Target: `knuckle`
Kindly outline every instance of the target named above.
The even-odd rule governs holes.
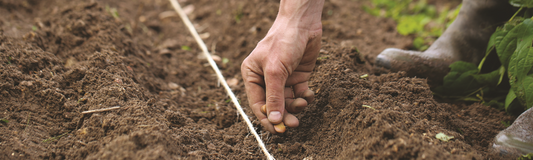
[[[265,70],[265,74],[275,76],[288,77],[288,71],[284,68],[286,67],[267,67]]]
[[[275,95],[271,95],[269,96],[268,96],[266,100],[268,102],[266,103],[277,104],[282,104],[283,102],[283,97],[282,97]]]
[[[241,70],[245,70],[245,69],[249,68],[249,59],[247,58],[245,59],[244,59],[241,65]]]

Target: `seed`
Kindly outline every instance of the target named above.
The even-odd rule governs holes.
[[[284,133],[286,131],[286,127],[282,121],[280,124],[278,124],[274,125],[275,131],[279,133]],[[266,114],[267,110],[266,112],[266,104],[262,106],[261,107],[261,112],[264,114]]]
[[[279,133],[284,133],[286,130],[286,128],[283,122],[282,122],[279,124],[274,125],[275,131]]]
[[[266,114],[267,110],[266,109],[266,104],[262,106],[261,107],[261,112],[264,114]]]

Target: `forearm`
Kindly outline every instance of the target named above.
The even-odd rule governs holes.
[[[281,23],[285,23],[290,24],[291,27],[296,27],[304,29],[313,30],[317,30],[322,28],[321,22],[321,18],[324,2],[324,0],[281,0],[279,12],[276,21],[281,21]]]

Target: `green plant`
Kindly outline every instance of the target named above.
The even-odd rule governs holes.
[[[508,121],[501,121],[501,122],[505,127],[509,127],[512,123]]]
[[[517,158],[517,160],[529,160],[533,159],[533,153],[528,153],[527,155],[523,155]]]
[[[372,109],[373,110],[377,110],[371,106],[367,105],[362,105],[362,107],[364,107]]]
[[[235,23],[240,23],[241,21],[242,16],[243,18],[243,6],[239,6],[235,12],[234,13],[234,20],[237,22]]]
[[[227,58],[222,58],[222,62],[224,65],[228,63],[229,61],[229,59]]]
[[[420,0],[416,1],[412,0],[371,0],[372,6],[364,6],[364,10],[372,15],[391,18],[395,20],[398,24],[396,30],[403,35],[413,35],[416,37],[413,42],[413,47],[418,50],[424,50],[428,48],[430,44],[434,42],[443,32],[447,26],[451,24],[458,14],[461,7],[460,5],[450,11],[450,7],[445,7],[439,11],[437,9],[434,5],[429,5],[426,0]]]
[[[46,143],[57,140],[63,136],[69,133],[71,131],[68,131],[60,135],[46,139],[41,142]]]
[[[182,46],[181,45],[181,49],[187,51],[188,51],[192,49],[188,46],[184,46],[186,45]]]
[[[512,18],[504,25],[496,29],[489,41],[486,54],[480,64],[476,68],[475,64],[459,61],[450,65],[451,70],[444,78],[444,85],[434,89],[435,94],[447,98],[471,101],[479,101],[486,104],[496,104],[508,111],[512,108],[523,107],[527,109],[533,106],[533,14],[533,9],[528,9],[523,16],[516,16],[525,8],[533,8],[533,1],[510,0],[510,3],[520,8]],[[479,73],[487,57],[492,51],[495,51],[502,65],[498,69],[488,73]],[[502,89],[501,84],[505,75],[507,75],[510,88]],[[490,99],[483,96],[488,93],[503,93],[507,96],[497,96]]]

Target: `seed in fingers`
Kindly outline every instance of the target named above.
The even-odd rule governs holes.
[[[262,106],[261,107],[261,112],[266,115],[267,110],[266,109],[266,104]]]
[[[284,133],[286,131],[286,127],[282,121],[280,124],[278,124],[274,125],[275,131],[279,133]],[[262,113],[266,115],[266,105],[262,105],[260,109]]]
[[[274,125],[275,131],[279,133],[284,133],[286,131],[286,127],[282,121],[281,123]]]

